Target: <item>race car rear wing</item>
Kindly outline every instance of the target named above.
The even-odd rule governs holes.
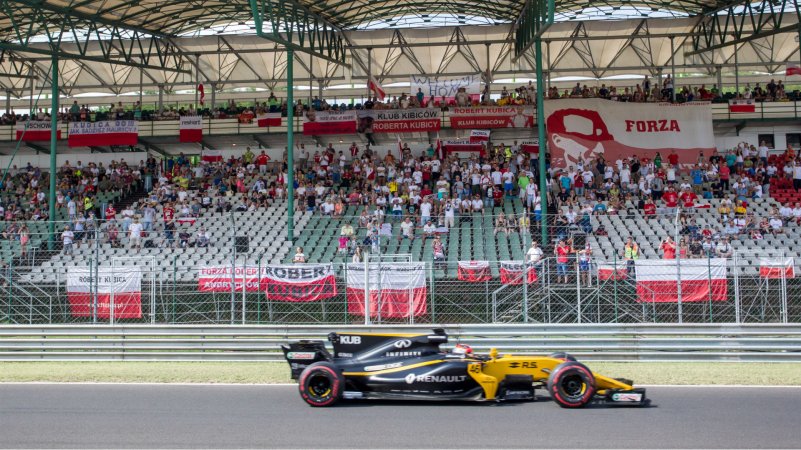
[[[287,361],[290,365],[292,379],[297,380],[304,369],[308,366],[319,361],[331,361],[333,358],[326,348],[324,341],[319,341],[301,340],[301,341],[290,343],[289,346],[282,345],[281,348]]]

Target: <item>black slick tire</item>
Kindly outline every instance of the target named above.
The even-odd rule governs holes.
[[[577,361],[575,357],[574,357],[568,353],[564,352],[556,352],[549,355],[547,355],[551,358],[560,359],[564,361],[573,361],[573,362]]]
[[[595,381],[593,374],[587,367],[580,363],[573,361],[566,361],[555,368],[551,373],[547,383],[547,387],[553,401],[563,408],[578,408],[586,406],[593,398],[596,392]]]
[[[302,398],[307,404],[313,407],[321,407],[332,406],[341,398],[345,383],[344,377],[338,369],[332,364],[328,362],[317,362],[307,367],[301,374],[299,378],[299,391]]]

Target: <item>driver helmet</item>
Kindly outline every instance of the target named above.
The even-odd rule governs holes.
[[[455,346],[453,350],[453,353],[459,355],[463,355],[468,356],[473,354],[473,351],[471,347],[465,344],[460,343]]]

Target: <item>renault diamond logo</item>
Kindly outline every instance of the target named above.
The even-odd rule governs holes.
[[[415,380],[416,377],[415,374],[411,373],[405,377],[405,382],[408,384],[413,384]]]

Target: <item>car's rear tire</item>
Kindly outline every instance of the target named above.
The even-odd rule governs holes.
[[[550,358],[560,359],[564,361],[577,361],[575,357],[574,357],[568,353],[564,352],[556,352],[549,355]]]
[[[307,367],[301,374],[299,378],[299,388],[300,394],[304,401],[311,406],[316,407],[330,406],[334,404],[341,398],[344,387],[345,381],[344,377],[338,369],[332,364],[328,362],[317,362]]]
[[[591,371],[587,367],[580,363],[573,361],[566,361],[555,368],[551,373],[547,383],[547,387],[552,399],[563,408],[577,408],[586,406],[593,398],[596,390],[594,377]]]

